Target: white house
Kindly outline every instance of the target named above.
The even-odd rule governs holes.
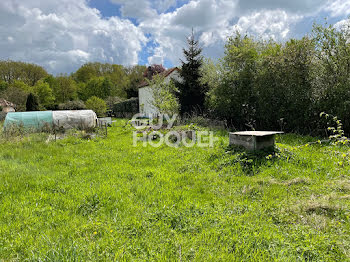
[[[153,106],[153,96],[152,87],[150,86],[149,85],[147,81],[144,81],[140,84],[139,89],[139,112],[142,114],[149,116],[157,115],[159,113],[157,109]],[[163,72],[161,74],[164,78],[165,83],[169,83],[172,79],[177,80],[181,79],[178,68],[174,67]]]

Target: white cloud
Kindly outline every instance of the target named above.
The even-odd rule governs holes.
[[[84,0],[69,1],[65,0],[56,1],[52,0],[41,0],[29,1],[1,0],[0,5],[0,41],[0,58],[34,62],[44,66],[52,73],[65,72],[70,72],[77,69],[81,64],[90,61],[112,62],[126,65],[138,63],[138,55],[147,40],[142,31],[129,21],[114,17],[107,19],[101,18],[99,11],[88,7]],[[8,41],[3,41],[4,37]]]
[[[274,10],[272,11],[264,11],[256,12],[250,15],[241,17],[235,27],[239,31],[243,33],[249,33],[253,35],[259,36],[266,39],[271,38],[276,40],[280,40],[286,38],[290,30],[291,25],[299,21],[303,16],[289,14],[285,11],[281,10]]]
[[[347,19],[343,19],[345,20],[342,20],[338,22],[334,25],[335,28],[340,29],[345,28],[349,26],[350,26],[349,20]]]
[[[325,7],[325,11],[330,12],[333,17],[340,16],[345,16],[350,14],[350,0],[329,0],[327,6]]]
[[[322,6],[329,0],[239,0],[240,11],[243,13],[254,11],[261,11],[262,9],[269,10],[283,9],[287,12],[300,14],[303,15],[313,14],[321,10]]]
[[[121,10],[122,15],[125,17],[129,17],[141,19],[150,18],[157,16],[157,14],[156,10],[152,8],[150,3],[149,1],[131,0],[111,0],[112,3],[114,3],[122,5]]]
[[[151,3],[152,7],[158,11],[159,13],[163,13],[167,11],[169,8],[177,6],[177,4],[182,4],[180,3],[184,2],[188,0],[153,0]]]
[[[297,22],[302,19],[302,15],[285,11],[281,9],[271,10],[264,9],[259,11],[250,12],[246,15],[241,15],[240,10],[239,2],[234,0],[196,0],[184,5],[171,13],[161,14],[158,18],[150,19],[145,19],[140,25],[143,31],[152,34],[153,40],[159,44],[154,50],[154,55],[148,59],[149,63],[162,60],[166,58],[171,60],[174,64],[178,64],[179,60],[182,56],[182,49],[186,44],[185,40],[193,27],[198,35],[202,45],[209,50],[208,52],[216,55],[218,52],[210,46],[217,46],[217,49],[223,50],[223,45],[227,38],[237,30],[264,38],[272,38],[278,40],[282,40],[289,36],[290,28]]]
[[[237,1],[233,0],[198,0],[196,1],[191,1],[181,7],[170,13],[162,14],[156,18],[150,19],[146,19],[140,24],[140,28],[147,33],[151,33],[153,39],[158,45],[154,50],[154,55],[148,59],[149,63],[156,61],[168,59],[176,65],[179,64],[179,60],[182,56],[182,48],[186,46],[186,37],[190,34],[192,26],[201,39],[201,40],[205,40],[204,45],[214,44],[218,39],[222,39],[221,31],[226,30],[230,25],[230,21],[237,15],[236,8]]]
[[[150,55],[148,63],[163,63],[168,59],[175,65],[179,64],[179,60],[182,56],[182,48],[186,46],[186,37],[190,34],[192,26],[204,48],[204,54],[215,57],[222,54],[224,44],[228,36],[232,35],[236,30],[265,38],[271,38],[283,40],[289,37],[294,26],[304,18],[327,14],[342,19],[350,12],[350,0],[296,0],[292,1],[272,0],[109,0],[119,5],[122,17],[102,18],[99,11],[88,6],[88,0],[0,0],[0,59],[12,59],[33,62],[43,65],[51,72],[71,72],[84,63],[90,61],[96,61],[116,63],[126,65],[138,63],[140,53],[149,49]],[[136,26],[128,18],[134,18],[140,23]],[[153,41],[155,45],[144,47],[148,41]]]

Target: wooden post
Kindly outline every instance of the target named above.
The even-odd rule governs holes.
[[[56,132],[56,128],[55,124],[53,124],[53,128],[55,141],[56,143],[57,137]]]

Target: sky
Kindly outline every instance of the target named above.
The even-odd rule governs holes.
[[[215,60],[223,55],[226,39],[237,31],[265,39],[271,38],[282,42],[292,38],[299,38],[311,32],[313,23],[324,23],[326,18],[329,23],[340,25],[344,24],[350,14],[350,0],[0,0],[0,60],[8,59],[38,64],[54,75],[74,72],[83,64],[89,62],[98,62],[120,64],[127,66],[138,64],[146,65],[161,64],[168,68],[179,65],[182,57],[182,50],[186,45],[186,38],[193,28],[203,50],[203,55]]]

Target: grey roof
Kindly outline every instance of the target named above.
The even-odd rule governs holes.
[[[265,136],[269,136],[277,134],[282,134],[285,132],[275,131],[240,131],[242,132],[237,132],[231,133],[229,134],[244,136],[258,136],[260,137]]]

